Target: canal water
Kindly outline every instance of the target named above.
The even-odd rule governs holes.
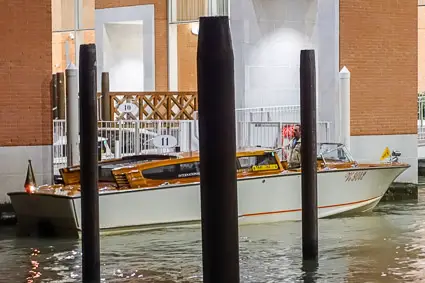
[[[373,212],[360,216],[319,220],[320,261],[316,271],[303,272],[301,257],[301,222],[248,226],[240,227],[240,256],[241,282],[263,283],[282,282],[425,282],[425,192],[421,190],[418,201],[408,201],[392,203],[381,203]],[[202,282],[201,230],[192,228],[155,231],[101,237],[101,257],[103,282]],[[15,239],[13,227],[0,227],[0,282],[81,282],[81,243],[77,240],[33,239]]]

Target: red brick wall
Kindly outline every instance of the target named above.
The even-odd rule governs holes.
[[[425,6],[421,6],[419,7],[418,8],[418,92],[425,92]]]
[[[167,46],[168,42],[168,32],[167,9],[167,0],[96,0],[94,8],[99,9],[129,6],[154,4],[155,9],[155,85],[156,91],[168,91],[168,50]]]
[[[417,50],[418,42],[418,12],[417,1],[372,0],[340,0],[340,66],[347,66],[351,73],[351,135],[378,135],[401,134],[417,134],[417,100],[418,78],[418,54]]]
[[[0,47],[0,146],[41,145],[52,144],[52,112],[50,92],[50,82],[52,74],[52,59],[51,0],[23,0],[14,2],[6,1],[0,1],[0,33],[2,37]]]

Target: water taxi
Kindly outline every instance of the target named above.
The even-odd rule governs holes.
[[[99,162],[99,211],[100,234],[107,233],[149,229],[168,226],[199,225],[201,216],[199,153],[154,154],[127,157]],[[319,143],[318,148],[317,166],[318,174],[318,217],[322,218],[341,214],[365,212],[374,208],[384,195],[392,182],[411,165],[392,160],[384,163],[368,164],[359,163],[354,160],[344,145],[335,143]],[[286,161],[279,158],[279,154],[275,149],[253,148],[237,151],[238,212],[240,225],[272,222],[301,220],[301,169],[287,170]],[[81,222],[80,166],[61,168],[62,184],[34,186],[28,192],[22,191],[8,193],[17,216],[19,235],[31,235],[47,231],[59,236],[81,236]]]

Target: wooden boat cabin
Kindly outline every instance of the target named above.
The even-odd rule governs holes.
[[[164,155],[160,154],[141,155],[103,161],[99,162],[98,170],[99,182],[99,189],[106,190],[113,190],[152,187],[168,184],[180,184],[191,183],[200,181],[200,170],[199,153],[173,153]],[[280,174],[286,172],[287,168],[287,162],[280,159],[276,150],[270,149],[253,148],[237,151],[236,162],[237,177],[239,178]],[[343,145],[339,144],[319,144],[318,149],[317,167],[318,171],[323,170],[354,167],[356,163],[351,157]],[[50,189],[57,188],[68,191],[72,191],[72,195],[80,190],[80,166],[74,166],[60,169],[60,173],[62,177],[62,184],[49,186]],[[300,172],[300,169],[287,171],[294,172]]]
[[[152,187],[164,184],[182,184],[196,182],[200,182],[200,165],[198,153],[181,153],[177,159],[156,161],[148,163],[137,164],[129,168],[119,168],[110,170],[119,188],[129,188]],[[236,168],[238,177],[244,177],[273,174],[279,173],[284,171],[283,166],[274,150],[257,149],[241,151],[237,153],[236,164]]]

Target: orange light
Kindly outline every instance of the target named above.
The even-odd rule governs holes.
[[[34,193],[35,189],[36,188],[32,185],[29,185],[25,186],[25,191],[29,194]]]

